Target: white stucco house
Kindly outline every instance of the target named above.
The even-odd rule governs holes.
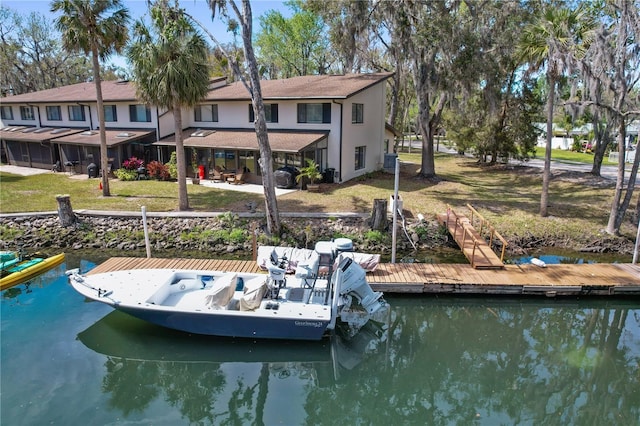
[[[393,132],[385,123],[386,101],[386,81],[392,73],[320,75],[261,81],[270,143],[273,154],[274,170],[286,166],[301,167],[307,158],[316,161],[327,180],[341,182],[382,168],[386,151],[393,146]],[[22,166],[50,168],[57,162],[72,165],[81,173],[91,163],[99,164],[99,136],[94,83],[89,82],[0,99],[0,138],[8,163]],[[249,93],[241,82],[228,84],[223,77],[211,81],[209,94],[199,105],[182,111],[184,146],[196,150],[198,164],[209,171],[215,166],[249,172],[249,181],[260,183],[259,154]],[[141,103],[136,97],[134,83],[126,81],[109,81],[102,84],[107,135],[108,155],[115,169],[132,155],[147,161],[155,160],[166,162],[175,147],[174,119],[171,112]]]

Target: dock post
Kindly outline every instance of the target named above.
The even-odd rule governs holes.
[[[146,252],[147,258],[151,258],[151,254],[150,243],[149,239],[147,222],[146,213],[146,206],[142,206],[142,216],[144,233],[145,241]]]
[[[397,232],[398,199],[399,183],[399,170],[400,172],[399,163],[399,159],[400,158],[396,157],[395,162],[395,172],[394,187],[393,212],[393,218],[392,241],[392,250],[391,263],[394,264],[396,263],[396,254]]]
[[[637,263],[638,256],[638,252],[640,239],[640,219],[639,217],[637,233],[636,238],[634,251],[632,263],[633,264]]]
[[[76,217],[71,206],[70,195],[65,194],[63,195],[57,195],[56,198],[58,205],[58,213],[61,225],[64,227],[68,227],[74,225],[76,222]]]

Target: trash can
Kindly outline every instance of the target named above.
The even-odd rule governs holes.
[[[204,180],[206,175],[205,172],[205,166],[203,165],[199,165],[198,167],[199,175],[199,179]]]
[[[323,181],[326,183],[334,183],[335,168],[326,168],[324,172]]]
[[[96,178],[98,175],[98,168],[96,164],[94,163],[90,163],[87,167],[87,171],[89,179],[90,178]]]

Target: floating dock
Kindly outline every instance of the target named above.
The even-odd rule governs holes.
[[[367,273],[367,280],[374,290],[389,293],[483,295],[538,295],[550,297],[587,295],[600,296],[640,296],[640,264],[566,264],[548,265],[543,268],[531,264],[513,265],[503,265],[503,269],[477,269],[468,264],[380,263],[375,271]],[[255,273],[262,272],[255,261],[203,259],[178,259],[114,257],[95,267],[89,274],[126,269],[199,269]]]

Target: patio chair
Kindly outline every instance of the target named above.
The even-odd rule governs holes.
[[[214,181],[215,182],[221,182],[224,180],[222,175],[218,169],[217,167],[215,168],[213,168],[210,174],[210,179]]]
[[[240,174],[236,174],[232,177],[230,177],[227,179],[227,183],[236,185],[239,184],[244,184],[244,177],[243,173],[238,173]]]

